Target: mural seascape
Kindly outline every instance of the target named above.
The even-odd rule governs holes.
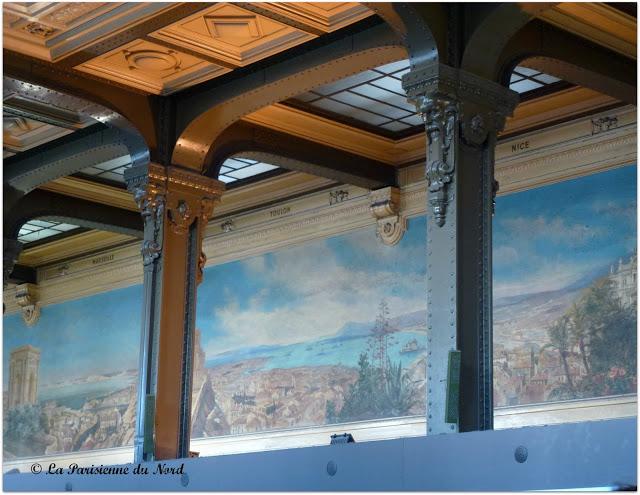
[[[425,414],[426,286],[425,217],[410,218],[408,231],[398,245],[390,248],[377,241],[373,227],[206,269],[198,294],[192,406],[192,437],[197,438]],[[498,198],[494,226],[494,363],[496,407],[636,392],[636,210],[636,166],[631,166]],[[135,286],[43,308],[41,320],[29,329],[17,314],[4,317],[4,459],[127,445],[131,445],[134,431],[141,288]]]
[[[46,307],[38,323],[30,328],[23,323],[19,313],[4,317],[3,340],[3,375],[4,379],[3,408],[3,458],[26,457],[74,451],[114,447],[132,444],[135,424],[137,367],[138,362],[141,286],[135,286]]]
[[[498,198],[494,227],[494,395],[496,406],[501,406],[636,393],[637,291],[636,166],[625,167]]]

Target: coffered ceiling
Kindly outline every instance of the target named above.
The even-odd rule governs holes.
[[[364,4],[353,2],[224,2],[220,3],[98,2],[4,2],[3,7],[3,48],[50,63],[46,65],[79,76],[151,95],[169,95],[232,73],[272,56],[322,37],[374,15]],[[408,69],[407,59],[373,68],[248,114],[243,120],[400,167],[424,157],[422,124],[401,88],[401,77]],[[518,132],[584,112],[613,105],[615,100],[583,88],[573,87],[541,72],[522,66],[514,71],[510,87],[522,94],[523,102],[504,132]],[[3,156],[7,158],[32,149],[97,122],[80,114],[5,91],[3,95]],[[636,22],[633,17],[608,4],[590,3],[562,3],[540,14],[541,19],[635,59]],[[49,183],[44,189],[128,209],[136,209],[124,187],[123,172],[130,164],[130,156],[123,156],[82,170],[79,174]],[[240,193],[251,180],[263,179],[283,171],[274,165],[240,156],[227,160],[220,170],[220,180],[229,183],[230,192]],[[68,235],[87,236],[87,232],[72,225],[46,221],[26,224],[19,236],[34,249],[46,238],[54,243]],[[260,187],[268,179],[247,187]]]
[[[312,3],[190,3],[128,2],[124,3],[90,2],[65,3],[33,2],[27,3],[9,2],[3,4],[3,39],[5,48],[51,62],[71,63],[76,70],[152,94],[166,95],[225,74],[236,68],[245,66],[370,16],[374,13],[359,3],[350,2]],[[185,6],[194,14],[182,16]]]
[[[100,40],[104,35],[128,29],[150,17],[157,15],[171,8],[173,4],[146,2],[142,3],[72,2],[59,3],[49,2],[3,2],[3,42],[5,48],[27,54],[48,61],[57,61]]]

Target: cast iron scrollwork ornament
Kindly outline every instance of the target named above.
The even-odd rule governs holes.
[[[133,193],[134,199],[140,211],[145,223],[150,220],[157,221],[161,219],[164,211],[164,204],[165,200],[164,195],[159,192],[160,191],[151,185],[141,185],[133,188]]]
[[[425,123],[426,132],[428,139],[428,154],[426,170],[426,175],[429,191],[429,201],[436,225],[441,227],[445,224],[447,204],[449,200],[448,185],[452,182],[455,168],[454,144],[456,136],[456,127],[458,119],[458,110],[455,104],[447,99],[423,97],[419,99],[417,107]]]
[[[160,256],[161,251],[161,247],[157,242],[149,240],[145,240],[142,245],[141,252],[143,259],[143,265],[145,266],[150,264]]]
[[[468,144],[479,146],[486,140],[488,133],[488,129],[486,119],[480,114],[473,114],[469,119],[464,119],[463,126],[463,137]]]

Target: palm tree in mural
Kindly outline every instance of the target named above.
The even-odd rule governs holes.
[[[571,323],[568,315],[563,315],[550,326],[547,331],[550,341],[541,348],[541,353],[548,349],[553,349],[559,352],[567,381],[567,385],[571,398],[575,398],[575,387],[571,377],[568,359],[571,349]]]
[[[371,331],[371,341],[369,345],[372,358],[377,368],[381,373],[383,378],[385,378],[388,358],[388,349],[390,342],[391,335],[395,330],[391,325],[389,319],[389,309],[387,301],[382,299],[379,305],[379,310],[375,324]]]

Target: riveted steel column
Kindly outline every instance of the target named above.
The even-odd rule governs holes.
[[[136,462],[187,457],[189,452],[190,432],[192,357],[197,283],[201,280],[205,258],[201,251],[202,236],[215,204],[225,187],[221,182],[179,168],[150,164],[131,168],[125,174],[125,181],[132,192],[145,220],[145,234],[142,249],[144,267],[143,312],[140,353],[137,419],[134,447]]]
[[[492,379],[492,296],[491,239],[492,208],[495,189],[493,176],[495,137],[517,103],[517,94],[495,83],[441,64],[433,63],[414,68],[403,77],[403,86],[424,120],[427,139],[426,179],[428,184],[427,213],[427,434],[488,429],[493,428]],[[460,370],[457,374],[448,369],[451,351],[460,351]],[[447,400],[450,404],[447,418]]]

